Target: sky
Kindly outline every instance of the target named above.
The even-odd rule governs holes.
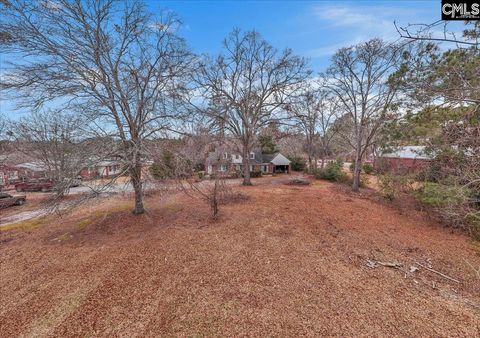
[[[396,21],[402,26],[411,23],[431,23],[440,19],[440,0],[428,1],[340,1],[152,1],[148,4],[153,11],[163,7],[174,11],[182,20],[184,25],[180,32],[196,52],[219,53],[221,46],[221,42],[234,26],[244,30],[256,30],[275,47],[281,49],[288,47],[293,49],[298,54],[309,58],[312,66],[316,72],[324,70],[328,66],[329,58],[337,49],[377,37],[394,40],[399,37],[392,22]]]
[[[187,41],[195,53],[217,54],[221,49],[222,41],[234,27],[244,30],[256,30],[277,49],[291,48],[296,54],[307,57],[315,74],[328,68],[330,58],[339,48],[348,46],[377,37],[389,40],[395,40],[399,37],[392,22],[396,21],[401,26],[417,23],[431,23],[440,19],[440,0],[426,1],[339,1],[219,1],[160,1],[150,0],[147,4],[151,11],[156,12],[165,9],[175,12],[184,23],[179,32]],[[0,112],[15,119],[26,112],[15,112],[11,103],[0,100]]]

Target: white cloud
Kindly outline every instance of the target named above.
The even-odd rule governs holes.
[[[410,9],[406,7],[393,6],[386,4],[381,4],[364,6],[352,3],[346,3],[337,5],[325,4],[313,6],[312,12],[315,19],[326,24],[331,28],[338,32],[338,38],[341,42],[336,43],[312,49],[305,53],[311,57],[323,57],[332,55],[340,48],[350,46],[374,38],[380,38],[390,41],[394,41],[398,39],[399,35],[394,26],[394,20],[402,25],[412,22],[422,21],[421,18],[426,12],[414,8]]]

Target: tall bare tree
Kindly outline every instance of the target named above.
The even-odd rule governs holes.
[[[128,170],[135,193],[135,214],[144,213],[142,194],[142,161],[145,157],[143,141],[169,129],[179,114],[174,106],[185,86],[185,80],[189,72],[192,57],[183,39],[175,33],[179,22],[171,15],[156,17],[147,12],[145,5],[140,1],[88,0],[75,0],[37,1],[11,0],[2,11],[0,22],[0,32],[9,32],[5,43],[1,44],[0,51],[9,57],[9,68],[1,83],[1,89],[6,92],[21,106],[36,109],[46,104],[69,108],[88,116],[93,122],[99,135],[114,137],[121,142],[120,154],[128,165]]]
[[[398,45],[388,43],[378,39],[374,39],[351,47],[339,49],[332,59],[332,63],[326,74],[328,78],[328,87],[338,99],[341,112],[347,116],[353,127],[353,138],[351,133],[346,133],[346,139],[355,152],[355,168],[354,168],[352,189],[358,192],[363,158],[367,150],[371,146],[378,131],[385,121],[395,116],[395,106],[399,90],[399,83],[398,78],[402,76],[402,66],[405,55],[403,49]]]
[[[320,156],[323,168],[325,159],[328,154],[330,142],[335,134],[333,126],[336,119],[337,109],[336,98],[328,93],[325,87],[325,83],[322,81],[316,81],[311,85],[307,86],[300,94],[292,100],[287,109],[299,130],[305,135],[306,150],[308,155],[308,160],[310,169],[316,169],[318,156]]]
[[[250,153],[258,132],[261,128],[266,126],[271,122],[279,119],[278,113],[285,105],[289,96],[299,88],[310,72],[307,68],[305,59],[294,55],[290,49],[279,52],[265,40],[255,31],[243,33],[236,28],[223,42],[223,52],[216,58],[205,58],[199,65],[199,75],[195,78],[202,96],[208,101],[208,107],[201,109],[204,115],[216,123],[240,143],[243,160],[244,185],[251,185],[250,176]]]

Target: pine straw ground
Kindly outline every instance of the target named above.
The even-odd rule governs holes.
[[[427,219],[419,211],[398,209],[368,194],[356,195],[329,183],[319,182],[301,187],[270,183],[262,178],[258,186],[234,188],[249,195],[249,200],[223,206],[219,220],[213,222],[208,219],[208,207],[179,193],[169,197],[151,196],[145,201],[150,213],[136,218],[129,212],[131,200],[120,196],[91,204],[61,219],[48,218],[40,224],[1,232],[0,257],[0,337],[84,336],[165,337],[196,336],[329,336],[480,337],[480,281],[469,264],[480,267],[480,248],[463,234],[455,233]],[[416,262],[428,265],[461,282],[456,283],[424,269],[409,274],[408,268]],[[403,263],[407,272],[382,266],[373,269],[366,266],[367,259]]]

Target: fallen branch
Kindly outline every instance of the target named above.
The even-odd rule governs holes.
[[[402,263],[394,262],[384,262],[378,261],[377,263],[380,265],[387,267],[395,268],[399,268],[403,266],[403,264]]]
[[[416,264],[424,268],[445,278],[449,280],[453,281],[457,283],[460,283],[460,281],[446,275],[440,272],[422,264],[418,262],[416,262]]]
[[[367,266],[371,268],[374,268],[378,266],[376,265],[379,265],[392,268],[396,268],[398,269],[404,265],[402,263],[394,262],[384,262],[371,260],[367,260]]]
[[[464,260],[468,266],[472,268],[476,275],[479,280],[480,278],[480,266],[478,270],[467,260],[465,258]]]

